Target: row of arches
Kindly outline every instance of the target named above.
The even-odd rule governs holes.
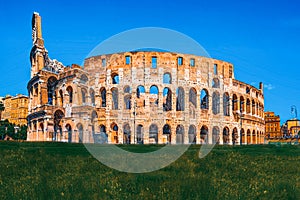
[[[254,99],[246,98],[243,96],[238,97],[235,93],[232,96],[232,102],[228,92],[223,93],[223,97],[221,95],[218,91],[213,91],[212,96],[211,94],[212,102],[211,107],[213,114],[220,114],[220,99],[223,98],[223,112],[225,116],[230,116],[230,104],[232,104],[232,111],[237,111],[239,110],[244,113],[260,116],[263,117],[263,104]],[[169,87],[165,87],[162,92],[163,104],[163,111],[169,111],[176,108],[176,111],[185,111],[185,91],[183,87],[178,87],[174,93]],[[66,89],[67,96],[62,90],[55,91],[55,85],[58,81],[52,76],[48,81],[48,104],[53,104],[53,99],[55,97],[56,105],[63,106],[64,100],[69,103],[73,103],[73,90],[72,86],[68,86]],[[199,93],[200,101],[197,100],[198,91],[192,87],[189,90],[189,107],[196,109],[197,107],[197,102],[199,102],[199,108],[209,110],[209,99],[210,95],[207,89],[202,89]],[[91,88],[89,90],[86,88],[81,88],[79,104],[85,105],[86,104],[96,105],[95,91]],[[124,109],[132,109],[132,88],[128,86],[123,87],[124,100]],[[157,107],[159,100],[159,90],[156,85],[152,85],[149,89],[150,99],[151,97],[150,104]],[[119,109],[119,88],[114,87],[110,89],[112,97],[112,109]],[[105,87],[100,87],[100,107],[107,107],[107,91]],[[145,99],[145,95],[146,91],[144,86],[141,85],[136,88],[136,99]],[[176,95],[176,106],[172,109],[172,95]],[[171,80],[171,75],[168,73],[164,74],[165,79]],[[214,80],[214,85],[219,85],[218,80]],[[65,100],[64,96],[66,96]]]
[[[210,133],[208,126],[204,125],[198,130],[195,125],[190,125],[186,127],[180,124],[173,130],[169,124],[166,124],[160,129],[157,124],[153,123],[147,128],[149,132],[145,133],[145,128],[142,124],[138,124],[135,130],[132,129],[129,123],[123,123],[121,131],[117,123],[112,123],[108,129],[102,123],[99,127],[99,130],[93,133],[94,141],[95,143],[132,144],[145,144],[145,140],[147,144],[163,144],[167,143],[178,144],[226,144],[238,144],[242,141],[242,144],[259,144],[264,142],[263,132],[248,129],[245,135],[244,129],[241,128],[240,135],[237,128],[233,128],[232,131],[226,126],[222,129],[217,126],[213,126]],[[78,135],[75,142],[82,142],[84,137],[83,125],[80,122],[76,127]],[[70,124],[66,124],[64,132],[67,132],[68,142],[74,142],[74,134]],[[211,134],[211,138],[209,141],[209,134]],[[186,133],[185,127],[188,129]]]

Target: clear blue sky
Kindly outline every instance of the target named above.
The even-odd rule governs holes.
[[[30,68],[29,55],[31,48],[31,18],[34,11],[39,12],[42,17],[43,36],[50,57],[58,60],[67,65],[74,63],[81,64],[91,50],[102,41],[118,33],[129,29],[141,27],[160,27],[172,29],[183,33],[191,37],[201,44],[212,57],[234,63],[236,79],[249,83],[257,87],[261,80],[265,85],[265,110],[273,110],[284,120],[291,118],[290,110],[291,105],[296,105],[300,116],[300,88],[299,84],[300,78],[300,14],[299,10],[300,5],[299,1],[260,1],[256,0],[250,1],[230,1],[172,0],[154,0],[148,1],[128,0],[124,1],[118,0],[30,0],[8,1],[0,0],[0,25],[1,29],[0,50],[0,67],[2,75],[0,79],[0,96],[20,93],[27,94],[26,86],[30,75]]]

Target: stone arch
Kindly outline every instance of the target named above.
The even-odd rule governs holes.
[[[251,105],[250,100],[251,99],[247,98],[246,103],[246,113],[249,114],[251,113]]]
[[[101,107],[106,107],[106,91],[105,87],[101,87],[100,89],[100,93],[101,97],[100,100],[101,102],[100,103]]]
[[[117,124],[113,122],[110,127],[111,127],[111,141],[113,144],[117,144],[119,143],[118,134],[119,129]]]
[[[243,96],[240,96],[240,109],[241,113],[244,113],[245,111],[245,102],[243,101],[245,101]]]
[[[112,73],[111,77],[112,79],[112,84],[119,84],[119,75],[116,73]]]
[[[235,112],[238,110],[238,99],[236,94],[233,94],[232,101],[232,111]]]
[[[144,134],[144,129],[143,125],[139,124],[136,128],[136,134],[137,144],[143,144],[144,142],[144,138],[143,140]]]
[[[63,135],[62,128],[62,120],[64,117],[64,112],[61,110],[56,110],[53,115],[54,115],[54,135],[52,139],[53,141],[57,141],[61,140]]]
[[[77,127],[78,133],[78,141],[79,143],[83,143],[83,139],[84,133],[83,135],[84,131],[83,126],[81,123],[78,123],[76,127]]]
[[[250,94],[250,88],[248,87],[246,87],[246,91],[245,89],[246,94]]]
[[[90,89],[90,93],[89,91],[91,104],[93,106],[95,106],[95,93],[93,89],[91,87]]]
[[[123,126],[123,143],[126,144],[130,144],[131,142],[131,132],[130,125],[127,123],[126,122]]]
[[[126,93],[131,94],[132,90],[131,92],[131,87],[129,86],[124,86],[123,92],[126,94]]]
[[[157,144],[158,142],[158,126],[155,124],[151,124],[149,128],[149,143],[152,144]]]
[[[215,115],[220,113],[220,95],[219,93],[215,91],[214,93],[213,91],[212,100],[212,109],[214,115],[215,113]]]
[[[239,137],[238,133],[238,129],[235,127],[232,132],[232,144],[234,145],[238,143],[238,137]]]
[[[81,88],[81,97],[82,105],[85,105],[87,100],[86,98],[87,90],[85,88]]]
[[[182,87],[178,87],[176,91],[176,111],[184,111],[185,109],[185,98],[184,89]]]
[[[128,94],[124,96],[124,107],[126,110],[130,110],[131,108],[131,94]]]
[[[230,133],[229,129],[227,126],[223,128],[223,144],[229,144],[230,140],[230,136],[229,138]]]
[[[108,143],[108,135],[106,131],[106,126],[102,124],[99,126],[100,133],[98,137],[96,138],[95,143],[98,143],[103,144]]]
[[[200,130],[200,143],[203,144],[207,144],[208,142],[208,133],[209,135],[208,127],[205,125],[203,125]]]
[[[88,77],[84,74],[83,73],[80,77],[80,83],[85,84],[88,82]]]
[[[60,102],[60,106],[63,106],[64,100],[63,92],[61,88],[59,91]]]
[[[215,144],[219,144],[220,140],[220,132],[219,127],[215,126],[214,125],[212,132],[212,143]]]
[[[71,143],[72,141],[72,128],[70,124],[66,124],[65,128],[67,132],[68,139],[68,143]]]
[[[209,109],[209,100],[208,96],[209,98],[209,94],[207,90],[208,89],[202,89],[201,92],[200,97],[200,101],[201,109]]]
[[[251,132],[249,128],[247,131],[247,144],[251,144]]]
[[[171,111],[172,109],[172,91],[169,89],[171,88],[165,87],[163,91],[163,110],[166,111]]]
[[[171,143],[171,128],[169,124],[165,124],[163,127],[163,136],[165,136],[166,141],[163,142],[165,143]]]
[[[139,85],[136,90],[136,96],[137,100],[136,98],[136,103],[137,107],[144,107],[145,105],[145,87],[143,85]]]
[[[193,87],[191,87],[189,93],[189,101],[196,109],[197,105],[197,92],[195,88]]]
[[[150,88],[149,93],[150,93],[150,97],[149,102],[150,100],[150,106],[157,106],[158,104],[159,98],[158,100],[159,91],[158,87],[156,85],[152,85]]]
[[[228,93],[226,91],[223,95],[223,112],[224,116],[230,116],[230,97]]]
[[[53,76],[52,76],[48,78],[47,83],[47,89],[48,99],[47,103],[50,105],[53,105],[53,98],[55,93],[55,89],[57,82],[57,78]]]
[[[242,127],[240,132],[242,144],[245,144],[246,142],[246,137],[245,132],[243,128]]]
[[[69,98],[69,103],[73,103],[73,90],[72,86],[68,86],[66,90],[68,94]]]
[[[92,133],[93,135],[97,132],[95,130],[95,126],[97,123],[98,119],[98,115],[96,111],[94,111],[96,110],[92,111],[91,116],[91,123]]]
[[[196,129],[195,125],[190,125],[189,127],[188,134],[189,144],[196,144]]]
[[[169,72],[165,72],[167,73],[164,73],[163,78],[163,84],[171,84],[172,82],[172,78],[170,73]]]
[[[184,142],[184,126],[182,125],[178,125],[176,128],[176,144],[183,144]]]
[[[119,97],[118,92],[118,88],[114,87],[111,89],[112,97],[112,110],[118,110],[118,95]]]
[[[252,115],[255,115],[256,113],[256,107],[255,109],[256,105],[254,100],[252,100]]]
[[[252,132],[252,144],[256,144],[257,143],[257,139],[256,134],[254,129]]]

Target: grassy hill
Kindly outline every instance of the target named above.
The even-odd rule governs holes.
[[[216,146],[210,154],[202,159],[198,159],[199,145],[191,146],[187,152],[179,159],[166,168],[154,172],[143,174],[130,174],[116,171],[105,166],[91,156],[82,144],[50,143],[30,143],[0,142],[0,199],[300,199],[300,146]],[[121,146],[122,148],[140,152],[161,148],[161,146]]]

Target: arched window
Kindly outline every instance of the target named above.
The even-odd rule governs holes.
[[[251,111],[251,106],[250,99],[247,99],[246,102],[246,112],[249,114]]]
[[[158,92],[158,87],[154,85],[153,84],[150,88],[150,105],[158,105],[158,96],[159,90]]]
[[[151,124],[151,126],[149,128],[149,143],[156,144],[158,143],[158,128],[156,124]]]
[[[163,78],[163,83],[166,84],[171,84],[172,83],[171,74],[169,73],[164,73]]]
[[[131,87],[129,86],[125,86],[124,89],[124,93],[131,93]]]
[[[68,86],[67,89],[66,88],[69,98],[69,103],[72,103],[73,101],[73,90],[71,86]]]
[[[108,136],[106,132],[106,127],[104,125],[100,125],[99,130],[100,128],[100,133],[98,139],[97,137],[98,141],[95,143],[105,144],[103,143],[108,143]]]
[[[204,125],[204,126],[201,127],[200,134],[200,143],[202,144],[206,144],[208,141],[208,127]]]
[[[172,109],[172,92],[169,88],[165,87],[163,91],[163,110],[166,111],[171,111]]]
[[[55,87],[57,83],[57,79],[56,78],[52,76],[52,77],[49,78],[47,82],[47,86],[48,98],[48,103],[49,105],[53,105],[53,99],[54,95]]]
[[[57,110],[56,112],[55,110],[54,117],[54,134],[53,141],[57,141],[61,139],[62,139],[62,128],[61,123],[62,125],[61,121],[64,116],[64,115],[63,111],[59,110]]]
[[[209,108],[209,104],[208,93],[206,89],[203,89],[201,92],[200,96],[201,108],[202,109],[207,109]]]
[[[244,108],[245,105],[244,98],[242,95],[240,98],[240,109],[242,113],[245,111],[245,106]]]
[[[141,85],[137,87],[137,93],[136,91],[137,98],[140,98],[142,93],[144,95],[145,94],[145,90],[144,86],[141,86]]]
[[[111,126],[111,134],[112,138],[110,139],[112,139],[112,143],[117,144],[119,143],[118,134],[118,125],[114,123],[112,123]]]
[[[232,134],[232,144],[234,145],[238,143],[238,139],[239,135],[238,137],[238,132],[237,128],[234,128]]]
[[[176,95],[177,93],[176,102],[176,111],[184,111],[185,109],[185,100],[184,89],[182,87],[178,87],[180,88],[177,88]]]
[[[124,106],[126,110],[130,110],[131,108],[131,95],[129,94],[127,95],[125,95],[124,98]]]
[[[83,142],[83,128],[82,124],[77,124],[78,134],[79,139],[78,142],[81,143]]]
[[[224,93],[223,96],[223,112],[224,116],[230,116],[230,110],[229,112],[230,104],[230,98],[228,93]]]
[[[189,144],[195,144],[196,142],[196,129],[194,125],[190,125],[189,127],[188,136],[189,140]]]
[[[100,103],[101,107],[106,107],[106,90],[103,86],[100,90],[101,96],[101,105]]]
[[[252,115],[255,115],[256,113],[256,105],[254,100],[252,100]]]
[[[137,137],[136,135],[137,139],[137,144],[143,144],[144,140],[143,142],[144,130],[143,125],[138,125],[136,129]]]
[[[167,124],[166,123],[163,127],[163,136],[166,136],[166,141],[164,142],[168,143],[171,143],[171,127]]]
[[[223,144],[228,144],[230,140],[229,139],[229,128],[228,127],[224,127],[223,132]]]
[[[212,82],[212,88],[220,88],[219,78],[218,80],[218,78],[214,78]]]
[[[232,101],[232,110],[233,112],[238,110],[238,99],[236,94],[233,94]]]
[[[82,98],[82,104],[85,105],[86,101],[86,92],[87,94],[86,89],[82,88],[81,90]]]
[[[246,94],[250,94],[250,88],[248,87],[246,87]]]
[[[119,75],[115,73],[113,73],[111,77],[112,77],[112,84],[119,84]]]
[[[84,74],[82,74],[80,78],[80,83],[85,84],[88,82],[88,77]]]
[[[112,95],[112,109],[114,110],[118,110],[118,89],[117,88],[113,88],[111,89]]]
[[[184,142],[184,127],[182,125],[178,125],[176,129],[176,144],[183,144]]]
[[[123,143],[126,144],[130,144],[131,138],[130,140],[131,134],[131,132],[130,127],[128,123],[126,123],[123,127]]]
[[[71,143],[72,141],[72,129],[70,124],[67,124],[66,127],[65,126],[68,136],[68,142]]]
[[[213,128],[212,143],[215,144],[219,144],[219,140],[220,136],[219,138],[219,132],[220,132],[218,127],[214,126],[216,127],[213,127]]]
[[[95,93],[93,89],[90,89],[90,97],[92,106],[95,106]]]
[[[63,96],[63,91],[61,90],[59,90],[60,100],[60,105],[63,106],[63,99],[64,101]]]
[[[214,115],[215,113],[215,115],[219,113],[220,113],[220,96],[218,92],[214,92],[212,98],[212,105],[213,103],[212,107],[213,105],[212,109]]]
[[[191,88],[189,92],[189,101],[196,109],[197,105],[197,93],[195,88]]]

